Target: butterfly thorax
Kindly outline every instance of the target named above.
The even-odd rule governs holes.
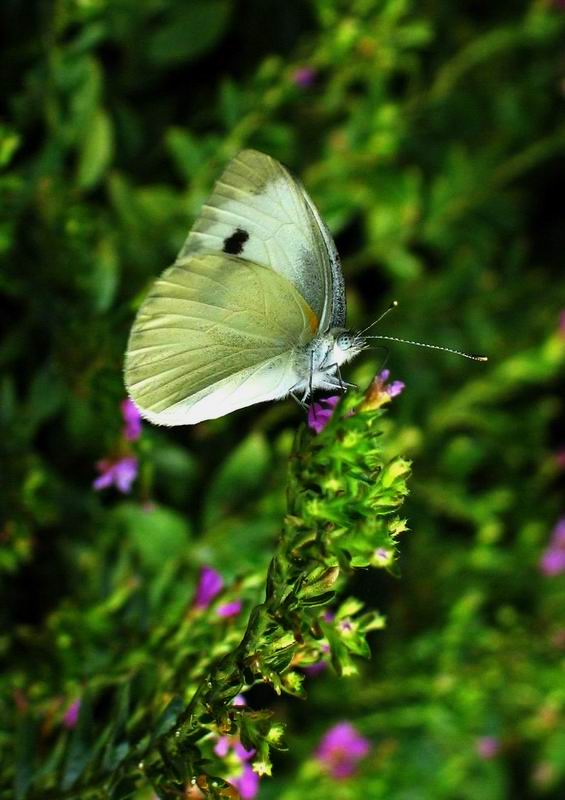
[[[327,332],[318,334],[306,345],[297,349],[296,355],[295,368],[298,380],[292,391],[303,392],[306,398],[313,389],[335,390],[343,389],[343,384],[339,371],[340,367],[354,358],[365,346],[365,342],[361,337],[341,328],[333,328]]]

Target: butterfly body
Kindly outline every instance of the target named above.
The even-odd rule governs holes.
[[[194,424],[257,403],[293,395],[307,399],[316,388],[334,391],[344,387],[338,368],[363,349],[364,343],[345,329],[346,302],[339,258],[330,234],[302,185],[276,160],[249,149],[236,156],[224,170],[173,265],[157,279],[139,311],[131,331],[126,357],[125,380],[130,396],[144,417],[155,423],[167,425]]]
[[[297,349],[295,357],[297,382],[292,388],[291,393],[296,394],[302,393],[302,401],[307,400],[314,390],[336,391],[343,390],[344,384],[339,375],[339,368],[357,355],[363,349],[364,344],[361,340],[357,340],[345,329],[338,328],[319,334],[305,347]]]

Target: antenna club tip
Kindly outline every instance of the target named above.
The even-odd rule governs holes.
[[[397,300],[395,300],[391,302],[391,307],[395,308],[398,307],[399,304]]]
[[[486,362],[490,359],[486,356],[479,356],[478,355],[477,360],[484,362]]]

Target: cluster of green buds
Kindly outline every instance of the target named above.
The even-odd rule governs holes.
[[[253,752],[252,768],[258,776],[271,774],[270,749],[284,747],[282,726],[274,720],[270,711],[254,710],[233,702],[237,695],[259,683],[270,685],[276,693],[304,697],[304,668],[328,660],[339,675],[352,675],[356,670],[355,656],[370,656],[366,635],[372,630],[383,627],[385,619],[375,611],[364,611],[362,603],[354,598],[337,601],[354,569],[379,567],[394,571],[398,537],[406,528],[406,522],[396,514],[406,495],[410,464],[399,456],[387,459],[380,424],[390,393],[380,375],[363,395],[351,392],[339,403],[323,428],[315,435],[305,425],[298,431],[290,458],[287,491],[287,510],[280,538],[268,572],[264,602],[253,609],[244,635],[238,646],[213,666],[189,704],[160,738],[150,776],[161,798],[179,796],[223,798],[237,796],[228,780],[210,773],[211,744],[222,736],[235,737],[248,752]]]

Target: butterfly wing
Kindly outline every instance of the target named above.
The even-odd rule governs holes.
[[[125,379],[129,394],[144,417],[157,424],[171,425],[190,424],[224,415],[236,409],[287,395],[298,379],[294,369],[294,354],[297,347],[311,341],[317,324],[314,313],[294,286],[284,277],[270,269],[235,256],[206,253],[186,258],[167,269],[154,285],[139,311],[131,332],[126,356]]]
[[[221,175],[178,256],[180,262],[188,256],[204,252],[219,252],[235,255],[274,270],[293,284],[316,315],[321,331],[344,326],[346,313],[343,279],[338,255],[331,236],[302,185],[277,161],[266,155],[253,150],[244,150],[232,160]]]

